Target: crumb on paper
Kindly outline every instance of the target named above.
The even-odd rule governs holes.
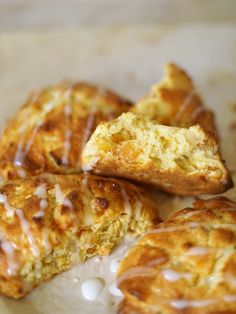
[[[128,81],[133,82],[136,80],[137,80],[137,76],[136,73],[135,73],[131,71],[129,72],[127,72],[125,76]]]

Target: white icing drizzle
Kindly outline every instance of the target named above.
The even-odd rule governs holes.
[[[32,252],[35,256],[39,256],[39,251],[38,247],[35,242],[35,240],[32,234],[30,229],[30,225],[23,212],[21,209],[16,209],[16,213],[20,220],[21,225],[22,229],[26,236],[30,245],[30,248]]]
[[[199,226],[199,223],[193,223],[195,222],[191,223],[184,224],[180,226],[166,227],[162,227],[155,229],[149,231],[144,234],[153,234],[166,233],[182,230],[188,228],[194,229],[195,228]]]
[[[228,303],[232,302],[236,302],[236,295],[225,295],[224,297],[223,295],[223,300],[226,302],[230,302]]]
[[[180,225],[167,227],[160,227],[149,231],[144,234],[153,234],[166,233],[173,232],[186,229],[187,228],[193,229],[198,227],[203,228],[216,228],[214,229],[221,228],[225,228],[230,229],[234,231],[236,231],[236,224],[226,223],[217,224],[205,223],[192,222],[184,224]]]
[[[9,217],[13,217],[15,209],[14,207],[9,204],[7,196],[5,194],[1,194],[0,192],[0,203],[3,204],[4,207],[6,211],[7,216]]]
[[[87,120],[86,129],[85,129],[82,143],[82,147],[84,147],[88,140],[90,136],[91,132],[95,119],[97,111],[97,109],[96,108],[92,108]]]
[[[49,254],[50,253],[52,249],[51,244],[49,238],[49,230],[47,228],[43,228],[42,235],[42,243],[46,251],[46,254]]]
[[[20,178],[25,178],[27,174],[26,174],[25,170],[21,168],[22,169],[18,169],[17,171],[17,175],[18,174]]]
[[[41,206],[43,205],[41,205],[42,201],[48,202],[45,200],[41,200],[40,203],[40,207],[41,209],[33,216],[36,218],[41,218],[45,215],[45,211],[44,210],[47,206],[45,202],[45,205]]]
[[[82,144],[82,148],[83,148],[89,139],[95,120],[96,116],[96,114],[98,111],[97,107],[98,109],[97,103],[99,99],[99,95],[100,96],[105,93],[104,89],[100,87],[98,90],[98,94],[94,97],[94,102],[92,105],[91,111],[87,119],[87,122],[83,137]],[[93,166],[91,165],[84,165],[83,169],[81,170],[86,171],[92,170],[89,168]],[[80,163],[81,158],[80,157],[78,163]]]
[[[192,247],[184,254],[187,256],[202,256],[207,254],[212,251],[211,250],[211,249],[207,247],[195,246],[196,247]]]
[[[123,200],[125,213],[130,216],[131,216],[132,212],[131,203],[130,205],[129,197],[125,188],[123,185],[124,184],[119,183],[121,188],[121,192]]]
[[[111,294],[117,297],[123,297],[123,295],[120,289],[117,288],[116,283],[117,282],[113,282],[108,288],[108,290],[110,293]]]
[[[172,269],[165,269],[163,270],[162,270],[161,274],[162,274],[165,280],[173,282],[177,281],[181,279],[189,279],[193,276],[189,273],[180,273]]]
[[[92,278],[94,279],[90,279],[82,283],[81,288],[81,292],[84,298],[90,301],[94,301],[98,298],[104,287],[104,282],[102,279],[98,278]]]
[[[58,204],[66,206],[72,209],[73,207],[73,205],[71,201],[67,198],[61,189],[60,185],[58,184],[57,184],[54,186],[55,190],[55,195],[57,203],[60,203]]]
[[[111,273],[116,273],[118,269],[120,262],[121,261],[117,259],[113,259],[110,264],[110,269]]]
[[[3,194],[0,193],[0,203],[5,203],[7,200],[7,196]]]
[[[2,251],[4,252],[7,258],[8,267],[7,268],[7,273],[10,277],[11,276],[15,275],[17,270],[19,266],[16,262],[15,255],[15,250],[13,245],[7,240],[6,239],[2,234],[0,234],[0,238],[1,246]]]
[[[188,308],[193,307],[197,308],[198,307],[205,307],[210,305],[219,303],[223,301],[228,303],[232,302],[236,302],[236,295],[225,295],[219,298],[210,299],[196,300],[174,300],[170,301],[170,303],[171,307],[172,307],[179,310]]]
[[[195,95],[195,91],[193,89],[190,91],[189,92],[184,99],[182,104],[177,114],[176,115],[176,120],[179,120],[181,116],[184,112],[187,107],[191,104],[191,101],[194,95]]]
[[[203,210],[199,210],[187,211],[189,212],[179,214],[174,217],[177,219],[182,218],[186,219],[201,213],[201,212],[205,210],[204,208]]]
[[[19,130],[20,134],[21,134],[21,138],[17,147],[14,160],[14,165],[21,168],[23,167],[25,159],[31,148],[33,144],[36,135],[40,127],[42,126],[43,122],[43,118],[48,112],[52,110],[54,103],[49,103],[45,104],[41,119],[37,122],[33,130],[30,138],[25,148],[23,147],[24,145],[24,138],[23,134],[27,128],[27,124],[23,125]],[[23,175],[23,172],[21,172],[17,173],[21,176]],[[28,117],[30,113],[28,112],[27,111],[26,118]],[[33,99],[34,103],[37,99]],[[40,95],[38,94],[37,98]],[[19,168],[18,171],[20,170]]]
[[[92,163],[90,164],[84,164],[82,165],[82,169],[84,172],[91,171],[93,168],[93,164]]]
[[[48,206],[47,195],[46,184],[40,184],[37,188],[33,195],[37,196],[40,200],[40,210],[33,216],[36,218],[42,218],[45,214],[45,210]]]
[[[46,199],[47,195],[46,185],[44,184],[40,184],[37,188],[35,192],[34,191],[34,195],[38,197],[38,198],[45,199]]]
[[[65,165],[68,165],[69,161],[69,154],[71,147],[71,138],[73,133],[71,129],[66,129],[64,137],[65,137],[64,146],[64,151],[62,159],[62,163]],[[72,108],[70,103],[68,103],[65,105],[64,112],[65,120],[65,124],[68,126],[70,126],[70,120],[72,112]],[[67,97],[70,97],[70,93],[69,96]]]
[[[202,212],[206,210],[205,208],[200,210],[195,210],[189,211],[185,213],[181,213],[181,214],[175,216],[176,219],[182,218],[186,219],[201,213]],[[236,209],[236,208],[235,204],[231,203],[232,202],[227,202],[227,204],[231,207],[222,208],[222,210],[224,210],[235,211]]]
[[[19,143],[17,149],[14,160],[14,165],[17,166],[21,167],[24,162],[25,156],[25,154],[23,148],[23,140],[24,142],[23,138]]]
[[[179,310],[184,309],[191,307],[203,307],[208,306],[219,302],[218,301],[217,299],[208,299],[206,300],[174,300],[170,301],[170,303],[171,307],[172,307]]]
[[[154,266],[158,265],[166,261],[166,259],[165,257],[162,257],[155,259],[148,262],[147,266],[139,266],[131,268],[126,271],[120,276],[119,276],[117,281],[119,286],[123,281],[124,281],[137,277],[151,277],[155,275],[156,271],[153,267]]]
[[[39,122],[34,129],[30,138],[25,148],[23,148],[24,141],[24,137],[22,137],[22,139],[19,143],[17,149],[14,160],[14,165],[20,167],[22,167],[24,163],[26,157],[29,152],[32,145],[34,141],[34,139],[38,131],[38,130],[42,124],[42,122]]]
[[[147,265],[150,266],[156,266],[161,264],[162,263],[166,262],[166,258],[165,257],[162,257],[154,259],[150,261],[149,261]]]
[[[118,277],[118,286],[124,281],[137,277],[150,277],[154,276],[156,272],[152,267],[144,266],[139,266],[131,268],[129,270],[125,271],[122,275]]]
[[[96,165],[99,160],[99,157],[97,156],[95,157],[91,160],[88,162],[90,163],[82,164],[82,169],[84,172],[91,171]]]
[[[45,209],[46,209],[48,205],[48,201],[45,199],[41,199],[40,204],[40,208],[44,210]]]

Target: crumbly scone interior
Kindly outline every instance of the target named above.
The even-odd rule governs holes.
[[[208,137],[199,125],[188,128],[180,128],[164,126],[148,120],[131,113],[125,113],[117,119],[107,123],[101,123],[95,131],[90,140],[85,148],[83,158],[90,164],[96,163],[96,158],[98,161],[102,153],[108,160],[110,155],[115,159],[121,156],[127,161],[144,166],[152,162],[161,170],[178,168],[183,170],[188,173],[201,172],[205,174],[209,172],[208,174],[220,179],[223,172],[222,164],[218,154],[218,147],[213,138]],[[90,161],[90,155],[94,157]]]

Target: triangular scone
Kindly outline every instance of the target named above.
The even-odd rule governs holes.
[[[122,113],[129,110],[131,104],[116,94],[112,92],[87,83],[62,83],[33,94],[12,120],[8,124],[1,138],[0,145],[0,174],[3,178],[8,179],[23,177],[30,175],[37,175],[43,172],[60,173],[77,173],[81,172],[80,158],[81,150],[98,124],[102,121],[108,121],[118,116]]]
[[[118,272],[118,286],[124,294],[124,299],[117,313],[122,314],[138,313],[145,314],[157,313],[174,314],[180,313],[193,314],[211,314],[236,313],[236,203],[223,198],[210,199],[195,203],[193,208],[188,208],[177,212],[168,220],[158,225],[156,229],[149,232],[140,239],[121,263]]]
[[[189,127],[198,124],[218,137],[216,133],[216,128],[213,113],[205,108],[203,103],[196,90],[190,77],[178,66],[170,63],[165,66],[166,75],[162,82],[153,86],[149,95],[140,100],[133,108],[132,111],[145,116],[156,121],[161,124],[165,125],[183,127]]]
[[[179,128],[160,125],[155,122],[132,113],[125,113],[113,121],[99,124],[97,128],[86,145],[82,154],[82,165],[84,169],[96,173],[126,178],[148,184],[152,184],[159,188],[168,192],[180,195],[188,195],[211,194],[223,192],[233,185],[229,173],[223,162],[216,142],[214,136],[207,132],[198,125],[187,128]]]
[[[129,232],[134,236],[142,235],[147,229],[152,228],[159,221],[156,206],[144,190],[126,181],[86,174],[74,175],[47,175],[10,181],[0,189],[0,238],[1,242],[0,259],[0,293],[15,298],[23,297],[41,282],[49,279],[56,274],[69,268],[75,263],[97,254],[102,255],[109,254],[114,246],[119,243]]]

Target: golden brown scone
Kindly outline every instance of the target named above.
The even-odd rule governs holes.
[[[180,67],[175,64],[170,63],[165,65],[165,77],[161,83],[154,85],[151,89],[150,94],[139,101],[133,108],[133,112],[146,116],[151,119],[152,119],[161,124],[165,125],[183,127],[189,127],[193,125],[198,124],[218,137],[213,114],[210,110],[206,109],[201,98],[197,93],[194,85],[191,79],[186,72],[183,71]]]
[[[75,263],[97,254],[102,255],[109,254],[113,247],[121,241],[128,232],[135,236],[143,234],[147,229],[151,228],[159,221],[156,206],[145,191],[141,188],[123,180],[119,180],[86,174],[74,175],[57,175],[47,174],[36,177],[31,177],[10,181],[0,189],[0,293],[10,297],[17,298],[23,297],[41,282],[49,279],[54,275],[69,268]]]
[[[80,159],[81,151],[93,131],[100,121],[108,121],[130,109],[130,103],[111,91],[102,89],[96,86],[85,83],[69,84],[71,83],[63,83],[48,88],[33,94],[12,120],[8,124],[4,132],[0,142],[0,174],[3,178],[8,179],[23,177],[27,175],[37,175],[43,172],[59,173],[63,174],[68,173],[77,173],[81,172]]]
[[[160,125],[156,122],[132,113],[125,113],[113,121],[99,124],[97,128],[86,145],[82,154],[82,163],[84,170],[88,170],[105,175],[110,175],[134,180],[140,182],[154,185],[159,188],[168,192],[180,195],[188,195],[211,194],[223,192],[233,185],[230,175],[222,160],[217,144],[213,135],[207,132],[198,125],[187,128],[179,128]]]
[[[158,225],[156,229],[148,232],[139,240],[122,262],[118,271],[118,286],[122,291],[125,297],[120,307],[119,314],[203,314],[231,314],[236,313],[236,203],[223,198],[217,198],[210,200],[202,200],[194,204],[193,208],[188,208],[175,213],[170,219]]]

